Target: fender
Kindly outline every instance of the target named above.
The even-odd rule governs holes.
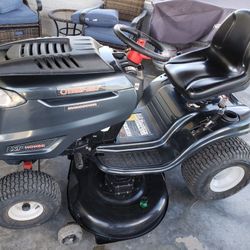
[[[136,143],[116,145],[101,146],[96,149],[97,158],[95,160],[99,168],[106,173],[119,174],[131,174],[135,175],[153,173],[160,173],[172,169],[196,152],[207,145],[223,138],[239,136],[246,134],[250,131],[250,109],[243,105],[238,104],[237,106],[228,107],[224,114],[229,114],[230,112],[237,115],[238,119],[234,122],[225,120],[222,116],[216,121],[212,127],[204,131],[194,132],[198,124],[206,117],[212,117],[217,112],[216,110],[199,113],[191,113],[177,120],[161,138],[156,141]],[[123,155],[133,155],[135,154],[140,155],[151,154],[155,151],[161,152],[157,156],[161,158],[161,164],[157,164],[153,166],[132,166],[124,167],[105,165],[105,161],[103,161],[103,157],[98,155],[111,154],[113,158],[115,156],[122,158]]]

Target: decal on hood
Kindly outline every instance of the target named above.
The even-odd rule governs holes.
[[[99,92],[97,91],[103,90],[103,86],[99,85],[94,85],[92,86],[85,86],[71,87],[67,88],[57,89],[57,96],[64,96],[77,95],[85,93]]]
[[[66,110],[69,111],[79,110],[83,109],[94,108],[98,107],[98,104],[96,103],[89,103],[87,104],[79,104],[66,107]]]

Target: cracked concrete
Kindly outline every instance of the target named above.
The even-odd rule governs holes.
[[[176,243],[179,244],[183,244],[186,249],[189,250],[206,250],[209,248],[204,247],[202,243],[195,237],[191,235],[190,236],[184,237],[179,237],[176,239]]]

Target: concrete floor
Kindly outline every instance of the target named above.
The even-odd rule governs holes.
[[[110,250],[119,250],[123,249],[134,250],[140,249],[157,250],[200,250],[205,249],[214,250],[231,249],[246,250],[250,249],[249,235],[250,231],[250,213],[249,209],[250,203],[250,186],[246,187],[244,190],[232,197],[221,201],[208,202],[198,201],[194,199],[187,189],[180,173],[180,167],[166,174],[167,183],[170,195],[170,200],[169,209],[162,223],[152,232],[140,238],[101,246],[96,246],[93,236],[85,231],[84,235],[84,239],[79,246],[69,247],[60,246],[57,241],[57,231],[64,225],[73,220],[67,211],[66,193],[67,175],[69,162],[64,158],[60,157],[56,159],[43,161],[44,171],[52,175],[60,184],[63,195],[63,203],[59,214],[44,225],[26,230],[12,230],[0,228],[0,250],[16,250],[23,249],[28,250],[41,249],[55,249]],[[1,163],[1,176],[10,171],[3,163]],[[12,167],[11,171],[15,171]]]

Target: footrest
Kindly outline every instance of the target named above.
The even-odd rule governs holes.
[[[114,154],[110,153],[106,153],[106,154],[102,156],[98,156],[98,158],[101,164],[105,165],[112,168],[113,167],[119,166],[119,169],[125,169],[123,170],[134,168],[138,168],[148,166],[161,165],[163,162],[159,151],[157,150],[153,150],[145,152],[125,153],[116,153]]]
[[[159,148],[150,150],[130,152],[122,152],[118,153],[106,152],[102,154],[96,156],[96,165],[103,171],[107,173],[118,174],[129,173],[133,174],[151,172],[158,172],[157,169],[162,169],[163,166],[167,164],[170,160],[174,158],[173,152],[167,146],[166,148],[162,147],[163,148]]]

